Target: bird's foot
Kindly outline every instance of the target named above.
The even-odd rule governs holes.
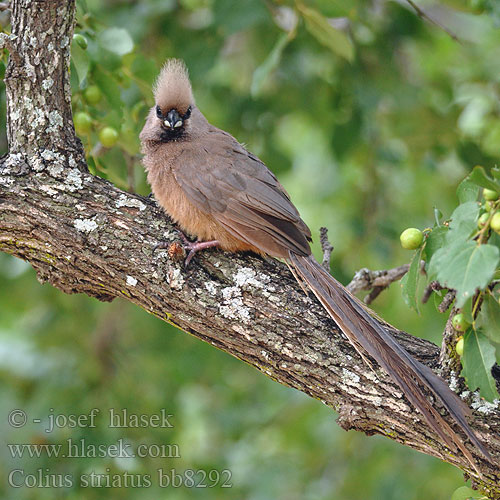
[[[198,251],[213,247],[217,247],[220,244],[218,240],[207,241],[201,242],[200,241],[192,242],[186,239],[183,239],[184,249],[189,251],[184,264],[185,268],[187,268],[190,262],[193,257]]]
[[[203,250],[207,248],[216,247],[220,244],[218,240],[206,241],[201,242],[199,241],[191,242],[182,231],[178,230],[179,235],[182,242],[182,248],[186,251],[187,255],[184,264],[186,269],[194,256],[198,251]],[[153,254],[157,249],[166,249],[170,252],[174,243],[164,241],[166,242],[161,242],[156,245],[153,250]]]

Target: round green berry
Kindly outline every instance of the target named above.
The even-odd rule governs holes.
[[[87,49],[88,45],[87,39],[82,35],[80,34],[74,34],[73,37],[73,41],[75,41],[83,50]]]
[[[496,212],[492,217],[491,221],[490,222],[490,227],[496,232],[500,234],[500,212]]]
[[[478,227],[481,228],[485,227],[488,221],[490,215],[488,214],[490,213],[484,213],[479,217],[478,222]]]
[[[84,135],[88,134],[91,130],[92,126],[92,119],[87,113],[83,112],[77,112],[74,117],[74,124],[76,132],[80,135]]]
[[[455,347],[456,353],[460,356],[464,355],[463,354],[464,346],[464,340],[462,336],[461,335],[458,339],[458,340]]]
[[[117,143],[119,136],[118,132],[114,128],[110,127],[104,127],[99,133],[99,139],[102,145],[107,148],[111,148]]]
[[[408,228],[401,233],[400,238],[401,245],[405,249],[413,250],[419,248],[423,241],[423,233],[419,229],[413,228]]]
[[[463,313],[458,313],[453,317],[452,321],[452,325],[455,330],[462,332],[466,330],[469,326],[470,325],[467,321]]]
[[[483,191],[483,198],[484,196],[485,200],[492,201],[497,200],[499,196],[498,192],[494,190],[492,190],[485,188]]]
[[[491,212],[492,209],[494,205],[494,202],[490,201],[486,201],[483,206],[483,207],[486,212]]]
[[[101,90],[95,85],[91,85],[85,90],[84,95],[85,99],[89,104],[93,105],[97,104],[100,100],[102,96]]]

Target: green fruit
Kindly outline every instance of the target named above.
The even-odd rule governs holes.
[[[490,201],[486,201],[483,206],[483,207],[486,212],[491,212],[492,207],[493,209],[494,202]]]
[[[83,112],[78,112],[74,117],[74,124],[76,132],[80,135],[84,135],[88,134],[91,130],[92,126],[92,119],[87,113]]]
[[[464,346],[464,340],[462,336],[460,336],[457,341],[455,349],[457,354],[460,356],[464,355],[463,354]]]
[[[500,234],[500,212],[498,212],[494,214],[490,222],[490,227],[496,232]]]
[[[83,50],[87,49],[88,45],[87,39],[82,35],[80,34],[74,34],[73,37],[73,41],[75,41]]]
[[[102,96],[101,90],[95,85],[91,85],[85,90],[84,95],[85,99],[89,104],[93,105],[97,104],[100,100]]]
[[[400,238],[401,245],[405,249],[413,250],[419,248],[423,241],[423,233],[419,229],[413,228],[409,228],[401,233]]]
[[[458,313],[453,317],[452,321],[452,325],[455,330],[462,332],[466,330],[470,325],[465,318],[464,314],[462,313]]]
[[[484,213],[479,217],[478,222],[478,227],[482,228],[486,226],[487,223],[489,218],[489,214],[488,213]]]
[[[497,200],[499,196],[498,192],[493,190],[487,189],[485,188],[483,191],[483,198],[484,196],[485,200],[492,201]]]
[[[104,127],[99,133],[99,139],[101,143],[104,147],[111,148],[117,143],[119,136],[118,132],[114,128],[110,127]]]

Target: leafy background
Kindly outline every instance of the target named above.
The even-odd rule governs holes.
[[[405,2],[328,1],[190,0],[107,1],[79,1],[76,32],[86,38],[73,41],[71,71],[74,111],[89,116],[91,124],[78,127],[92,170],[121,187],[145,194],[149,192],[139,158],[138,134],[152,100],[150,87],[164,59],[175,55],[185,60],[189,68],[198,105],[212,123],[231,132],[264,160],[282,181],[316,236],[320,226],[328,226],[334,246],[331,271],[345,284],[359,267],[387,268],[410,261],[414,255],[400,248],[398,236],[405,227],[433,227],[435,206],[448,218],[457,205],[456,187],[476,164],[494,167],[500,147],[499,92],[500,58],[500,9],[494,0],[447,0],[440,6],[422,5],[461,39],[459,44],[441,29],[422,20]],[[0,474],[19,468],[78,476],[87,472],[152,474],[158,469],[231,469],[233,489],[176,489],[140,488],[7,489],[2,481],[0,493],[11,498],[140,498],[355,499],[447,498],[464,483],[460,473],[452,467],[383,439],[340,430],[331,410],[297,392],[278,385],[242,363],[176,330],[121,300],[105,305],[84,296],[66,296],[48,286],[40,286],[28,265],[0,253],[0,408],[3,416],[13,408],[24,408],[33,419],[54,413],[81,414],[95,408],[127,408],[130,413],[152,414],[164,408],[174,415],[174,429],[109,429],[102,419],[97,429],[61,429],[48,434],[34,424],[15,431],[0,418]],[[178,443],[181,459],[54,458],[12,459],[5,443],[63,443],[69,438],[95,444],[114,444],[120,437],[131,443]],[[420,307],[420,315],[408,309],[397,284],[377,298],[374,309],[396,326],[439,343],[446,319],[431,303]],[[119,131],[118,144],[104,149],[98,136],[105,126]],[[5,97],[2,83],[0,121],[5,129]],[[6,149],[5,135],[1,135],[0,147]]]

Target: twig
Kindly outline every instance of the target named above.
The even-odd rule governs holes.
[[[3,11],[10,10],[10,1],[3,1],[5,2],[0,2],[0,11]]]
[[[328,229],[325,227],[320,227],[320,241],[323,254],[322,266],[330,273],[330,262],[331,254],[334,248],[331,244],[328,239]]]
[[[444,288],[436,281],[431,281],[426,287],[423,293],[422,299],[421,299],[423,304],[426,304],[428,301],[433,292],[442,290]]]
[[[432,293],[443,290],[448,288],[441,285],[436,281],[431,281],[424,290],[422,298],[422,303],[427,303]],[[448,291],[445,295],[442,301],[438,307],[439,312],[443,313],[447,311],[451,305],[456,295],[456,291],[452,289],[448,289]]]
[[[445,31],[451,38],[459,43],[461,43],[458,37],[451,31],[443,25],[440,22],[433,18],[412,0],[406,0],[409,5],[414,9],[418,16],[424,19]]]
[[[455,298],[456,294],[456,290],[449,290],[446,294],[443,300],[439,306],[438,307],[439,312],[443,313],[447,311],[453,302]]]
[[[352,280],[346,287],[353,294],[363,290],[371,290],[364,300],[366,304],[370,304],[376,297],[392,283],[401,279],[408,271],[410,266],[408,263],[388,270],[383,270],[371,271],[366,268],[359,270],[354,276]]]

